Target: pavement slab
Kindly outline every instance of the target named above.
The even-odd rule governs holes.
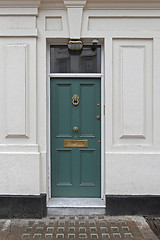
[[[0,222],[0,240],[30,240],[39,239],[43,240],[52,239],[58,240],[59,239],[74,239],[78,240],[97,239],[107,239],[114,240],[118,239],[125,240],[156,240],[158,239],[154,233],[152,232],[147,223],[143,217],[134,217],[130,216],[124,217],[110,217],[103,215],[96,215],[92,216],[49,216],[40,220],[30,219],[24,219],[2,220]]]
[[[8,238],[7,237],[9,234],[11,230],[11,220],[0,220],[0,240],[4,240]]]

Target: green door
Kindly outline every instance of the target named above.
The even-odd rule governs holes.
[[[51,89],[50,87],[51,100],[50,104],[51,108],[51,161],[52,197],[100,197],[101,175],[101,163],[100,158],[101,146],[100,142],[101,124],[100,116],[101,110],[100,104],[101,100],[100,92],[101,94],[100,79],[70,79],[51,79]]]

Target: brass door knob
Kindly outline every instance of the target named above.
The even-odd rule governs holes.
[[[98,114],[96,118],[98,119],[96,120],[100,120],[100,116]]]
[[[79,130],[77,126],[75,126],[74,128],[73,126],[73,131],[77,132]]]

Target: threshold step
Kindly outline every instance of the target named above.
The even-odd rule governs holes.
[[[101,215],[105,214],[105,210],[106,206],[105,205],[104,200],[103,200],[99,198],[52,198],[48,201],[47,210],[48,215]]]

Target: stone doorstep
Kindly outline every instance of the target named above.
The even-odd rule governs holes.
[[[103,200],[99,198],[52,198],[48,201],[47,210],[47,214],[50,215],[94,215],[92,214],[98,215],[105,214],[105,208],[106,208],[105,204]]]
[[[57,215],[55,216],[64,215],[71,215],[69,216],[74,215],[74,216],[79,215],[101,215],[105,214],[105,207],[104,209],[102,208],[74,208],[76,207],[72,208],[73,207],[69,208],[65,208],[61,207],[58,208],[50,207],[48,208],[47,209],[47,214],[50,215]]]

